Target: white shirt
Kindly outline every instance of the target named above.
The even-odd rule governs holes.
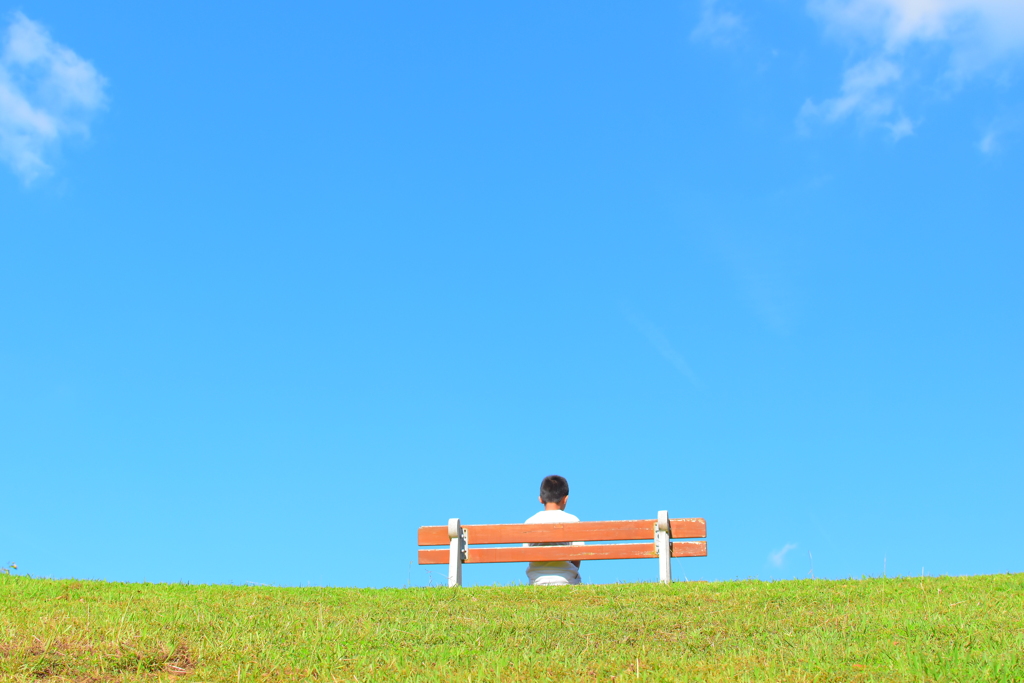
[[[531,585],[574,585],[582,583],[577,567],[568,561],[550,561],[546,562],[530,562],[526,572]],[[577,517],[562,510],[542,510],[531,517],[524,523],[531,524],[580,522]],[[567,543],[547,543],[525,544],[529,546],[571,545]]]

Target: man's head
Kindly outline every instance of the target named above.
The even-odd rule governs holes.
[[[551,475],[544,478],[541,483],[539,501],[544,505],[546,509],[564,509],[569,492],[569,485],[564,477],[557,475]]]

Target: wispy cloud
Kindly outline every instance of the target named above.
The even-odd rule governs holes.
[[[46,159],[65,136],[88,136],[90,115],[105,105],[105,79],[93,66],[66,47],[54,41],[44,27],[19,12],[13,15],[2,37],[2,50],[0,54],[0,157],[27,184],[52,170]]]
[[[879,57],[859,62],[845,72],[839,96],[817,103],[807,99],[801,110],[801,119],[820,118],[829,123],[840,121],[852,115],[858,115],[871,122],[879,122],[890,125],[897,139],[913,132],[912,125],[906,117],[901,115],[893,117],[895,105],[894,87],[901,78],[901,68],[891,60]]]
[[[793,284],[789,269],[780,254],[780,247],[768,233],[751,231],[739,232],[728,229],[724,224],[714,225],[714,231],[708,233],[711,242],[727,264],[740,293],[763,324],[774,333],[782,335],[788,334],[797,314],[799,294]]]
[[[702,0],[701,19],[691,33],[690,38],[695,41],[705,41],[717,45],[727,45],[735,42],[746,30],[742,19],[739,14],[717,8],[718,0]]]
[[[821,19],[830,34],[849,39],[862,57],[844,72],[839,96],[816,103],[808,99],[801,111],[801,122],[817,119],[830,124],[854,116],[868,123],[888,128],[895,139],[912,134],[915,126],[903,113],[899,104],[901,92],[908,87],[905,76],[911,64],[915,73],[934,73],[929,61],[938,59],[935,78],[954,88],[989,69],[1024,58],[1024,3],[1017,0],[809,0],[810,13]]]
[[[998,133],[994,128],[990,127],[985,133],[978,144],[978,149],[984,154],[990,155],[994,153],[998,150]]]
[[[678,352],[660,329],[639,315],[626,311],[626,314],[630,320],[659,353],[664,358],[694,386],[699,386],[697,379],[684,357]]]
[[[1024,110],[1005,112],[993,119],[984,130],[978,144],[978,150],[982,153],[989,156],[994,155],[1002,151],[1009,140],[1015,136],[1024,121]]]
[[[768,561],[773,565],[777,567],[781,567],[784,561],[786,554],[797,548],[797,544],[787,543],[780,549],[770,552],[768,556]]]

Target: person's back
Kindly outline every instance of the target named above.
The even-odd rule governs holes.
[[[542,481],[539,500],[545,508],[525,521],[528,524],[559,523],[579,522],[578,518],[564,511],[567,501],[569,490],[567,481],[562,476],[550,475]],[[557,561],[531,562],[526,570],[531,585],[575,585],[581,583],[579,572],[580,562]],[[539,543],[527,545],[569,545],[569,543]]]

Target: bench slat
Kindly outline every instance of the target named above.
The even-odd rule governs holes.
[[[494,544],[584,541],[613,541],[653,539],[655,520],[625,520],[621,521],[580,522],[564,524],[520,524],[464,525],[470,546]],[[680,518],[670,520],[670,534],[672,538],[706,538],[706,524],[703,518]],[[418,529],[418,545],[423,546],[449,545],[447,526],[425,526]]]
[[[468,548],[466,563],[530,562],[535,561],[631,559],[653,558],[657,556],[653,542],[646,543],[614,544],[582,546],[510,547],[472,547]],[[672,542],[671,557],[695,557],[707,555],[706,542],[701,541],[695,542]],[[448,550],[444,549],[419,550],[419,564],[447,564],[449,560]]]

